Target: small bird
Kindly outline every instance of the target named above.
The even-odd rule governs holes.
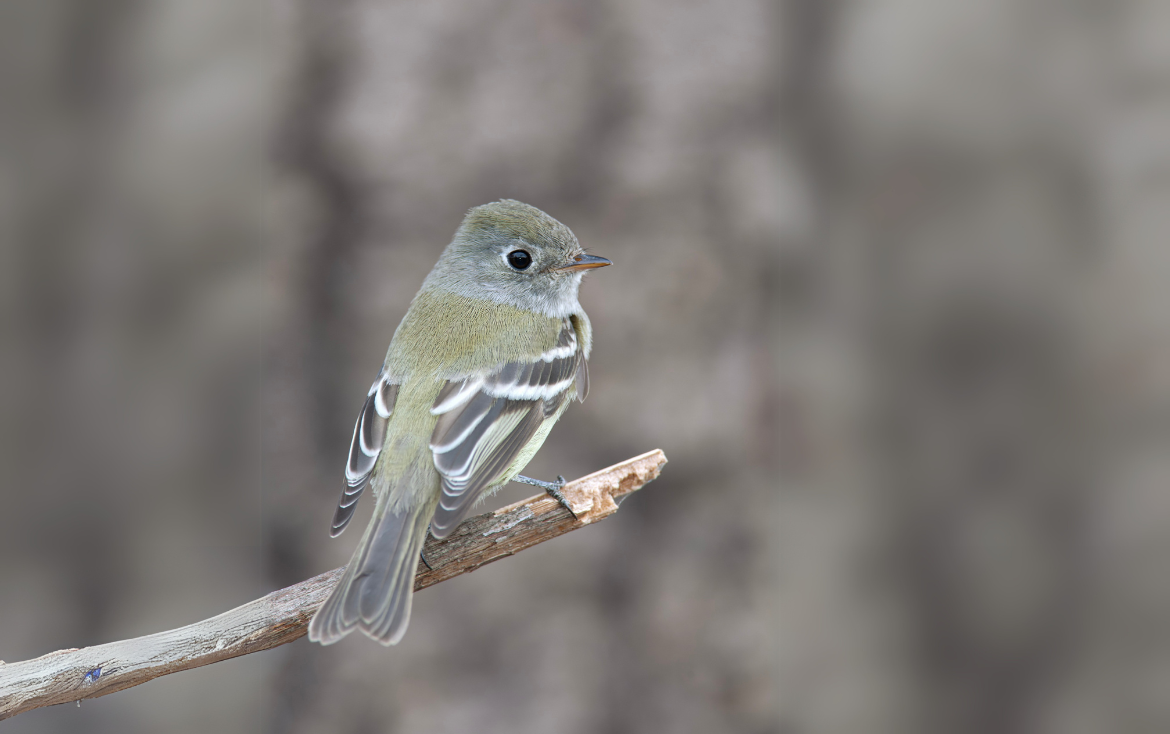
[[[477,501],[513,480],[542,486],[564,503],[557,490],[564,482],[546,483],[519,476],[573,398],[584,400],[589,388],[587,361],[592,343],[591,325],[577,298],[584,271],[612,264],[608,259],[586,254],[569,228],[537,208],[514,200],[503,200],[472,208],[419,290],[393,337],[380,372],[369,391],[354,430],[342,493],[333,519],[331,535],[336,538],[349,522],[367,485],[376,497],[373,516],[340,581],[309,624],[309,638],[324,645],[335,643],[356,628],[386,646],[399,643],[409,623],[415,572],[427,531],[440,540],[450,534]]]

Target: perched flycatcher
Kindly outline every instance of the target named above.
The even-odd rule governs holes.
[[[607,259],[585,254],[571,230],[540,210],[511,199],[472,208],[419,291],[395,333],[383,365],[357,420],[346,469],[346,482],[331,526],[334,538],[345,529],[367,484],[377,498],[373,516],[339,583],[309,624],[309,638],[328,646],[357,628],[384,645],[397,644],[408,626],[415,572],[427,531],[439,539],[448,536],[478,500],[518,477],[574,397],[583,400],[588,390],[587,360],[592,338],[589,320],[578,301],[578,290],[585,270],[611,264]]]

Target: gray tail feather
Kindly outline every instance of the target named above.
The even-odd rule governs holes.
[[[310,640],[326,645],[336,642],[357,628],[384,645],[398,644],[409,623],[414,580],[419,556],[427,530],[427,520],[423,508],[407,507],[396,511],[386,510],[376,522],[372,522],[341,579],[324,604],[311,620],[308,633]]]

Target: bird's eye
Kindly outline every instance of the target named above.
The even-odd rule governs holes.
[[[514,268],[518,270],[525,270],[531,265],[532,261],[531,255],[525,250],[519,249],[508,253],[507,258],[508,263]]]

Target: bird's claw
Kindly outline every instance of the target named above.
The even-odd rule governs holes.
[[[560,505],[570,512],[570,514],[577,520],[577,515],[569,504],[560,490],[568,483],[562,475],[558,475],[555,482],[548,482],[534,479],[520,475],[517,475],[513,480],[517,482],[539,487],[543,489],[552,497],[558,501]]]

